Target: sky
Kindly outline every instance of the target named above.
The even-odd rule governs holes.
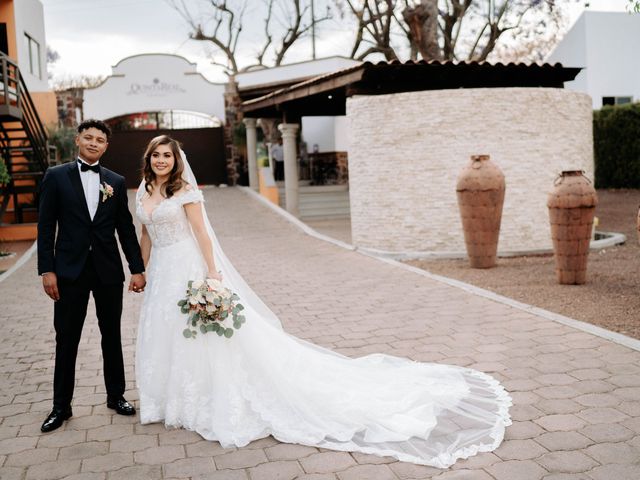
[[[82,75],[110,75],[112,66],[126,57],[142,53],[167,53],[178,54],[197,64],[198,71],[211,81],[224,82],[226,77],[221,68],[213,65],[210,60],[213,51],[202,42],[189,40],[190,28],[182,17],[164,0],[41,0],[44,10],[47,45],[59,54],[60,58],[48,72],[57,78]],[[334,13],[335,19],[319,25],[316,46],[317,57],[336,55],[348,56],[353,42],[353,35],[347,22]],[[248,64],[261,45],[264,0],[246,0],[249,6],[242,38],[244,47],[239,56],[242,64]],[[311,39],[305,39],[294,45],[286,57],[285,63],[311,59]],[[624,10],[628,0],[589,0],[590,8],[598,10]],[[571,14],[575,19],[584,8],[584,1],[576,1],[571,10]],[[316,0],[316,12],[322,12],[327,3],[336,4],[331,0]],[[184,0],[190,5],[197,5],[199,0]]]

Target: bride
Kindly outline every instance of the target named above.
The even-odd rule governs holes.
[[[393,457],[402,461],[445,468],[461,458],[496,449],[503,439],[505,427],[511,424],[508,410],[512,400],[497,381],[484,373],[462,367],[418,362],[381,354],[352,359],[285,333],[275,315],[248,286],[223,253],[208,220],[201,191],[179,144],[165,134],[150,141],[144,155],[144,176],[136,196],[136,214],[143,225],[141,243],[148,281],[141,311],[137,341],[136,373],[142,423],[158,422],[195,431],[206,439],[219,441],[224,447],[245,446],[250,442],[270,435],[283,442]],[[185,294],[188,281],[215,278],[240,296],[246,322],[230,340],[210,333],[187,339],[182,334],[187,318],[176,304]]]

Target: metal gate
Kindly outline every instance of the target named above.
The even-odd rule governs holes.
[[[112,134],[107,151],[101,159],[101,164],[125,177],[128,188],[134,188],[138,186],[142,177],[143,155],[147,144],[154,137],[165,134],[170,136],[180,142],[199,183],[205,185],[217,185],[227,183],[227,174],[223,135],[223,128],[211,128],[182,129],[172,130],[136,130],[116,131]]]

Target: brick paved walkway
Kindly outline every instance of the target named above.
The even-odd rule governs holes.
[[[416,359],[470,366],[498,377],[514,397],[513,424],[507,431],[506,440],[498,450],[462,461],[445,471],[359,454],[351,454],[280,443],[268,437],[241,449],[222,449],[218,443],[203,441],[197,434],[180,430],[167,430],[161,425],[139,425],[136,418],[119,417],[106,408],[96,318],[89,313],[79,354],[73,419],[52,434],[42,435],[38,429],[50,407],[53,357],[52,305],[41,291],[33,259],[0,285],[0,479],[130,479],[134,478],[281,479],[350,479],[529,480],[638,480],[640,476],[640,352],[492,301],[368,257],[311,238],[238,189],[212,189],[207,192],[208,209],[225,250],[242,274],[281,318],[287,331],[353,357],[377,351]],[[134,341],[140,297],[126,293],[123,329],[128,379],[127,399],[136,399],[133,368]],[[403,302],[393,316],[386,311],[388,295],[402,295]]]

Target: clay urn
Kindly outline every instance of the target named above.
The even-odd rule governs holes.
[[[554,183],[554,188],[548,197],[549,216],[555,257],[557,281],[561,284],[584,284],[586,280],[586,273],[588,256],[597,199],[597,194],[592,184],[580,170],[568,170],[561,173]]]
[[[471,267],[476,268],[490,268],[496,265],[497,250],[505,191],[505,178],[500,168],[490,160],[490,155],[473,155],[468,163],[459,174],[456,187],[458,203],[463,227],[466,247]]]

